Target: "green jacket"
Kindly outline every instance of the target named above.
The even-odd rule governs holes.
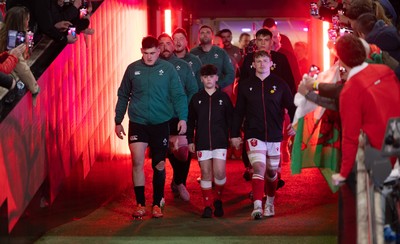
[[[198,92],[198,87],[197,82],[195,78],[195,75],[190,66],[185,60],[179,58],[174,55],[173,55],[168,59],[163,59],[173,64],[178,73],[180,80],[185,92],[187,97],[187,101],[189,102],[194,94]]]
[[[162,123],[170,120],[174,115],[174,108],[180,120],[187,120],[188,106],[186,95],[184,91],[177,72],[172,64],[164,60],[158,59],[153,66],[146,65],[141,59],[129,65],[126,70],[120,86],[118,90],[118,99],[115,110],[116,114],[115,119],[115,124],[121,124],[128,106],[128,114],[130,121],[140,124],[147,125],[153,125]]]
[[[204,87],[203,83],[201,81],[200,74],[200,70],[202,65],[201,61],[198,57],[194,55],[189,52],[188,51],[182,59],[189,63],[195,75],[195,76],[197,83],[199,89],[203,89]],[[190,101],[189,99],[188,101]]]
[[[217,83],[219,88],[223,88],[233,83],[235,78],[235,73],[234,68],[231,62],[230,58],[226,52],[226,51],[214,45],[209,52],[204,52],[201,46],[197,46],[190,51],[192,54],[199,57],[203,65],[208,64],[212,64],[216,66],[218,70],[218,76],[219,78]]]

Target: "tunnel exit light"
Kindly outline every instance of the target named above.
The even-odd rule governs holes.
[[[164,21],[165,27],[164,29],[165,33],[166,33],[171,36],[172,32],[172,16],[171,11],[170,9],[166,9],[164,12]]]
[[[323,31],[322,29],[323,37],[323,44],[322,48],[323,58],[323,70],[325,70],[329,69],[330,65],[330,51],[327,45],[328,45],[329,39],[328,31],[330,23],[325,21],[323,23]]]

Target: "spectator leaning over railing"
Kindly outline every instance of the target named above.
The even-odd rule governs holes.
[[[14,7],[7,11],[4,23],[0,28],[0,52],[7,51],[9,30],[12,30],[26,33],[28,26],[30,16],[29,15],[29,10],[25,7]],[[23,53],[11,51],[10,52],[18,55],[18,62],[15,67],[13,71],[13,75],[15,75],[25,84],[27,88],[32,94],[35,99],[38,94],[40,89],[35,78],[32,73],[28,65],[26,60],[28,57],[28,47],[26,43],[22,44],[25,49]]]
[[[332,175],[333,183],[338,184],[342,181],[346,180],[354,165],[358,144],[358,137],[361,130],[367,135],[369,142],[373,148],[380,150],[382,145],[387,122],[390,118],[400,116],[400,112],[397,105],[400,104],[400,85],[399,81],[392,70],[385,65],[379,64],[368,64],[364,62],[366,58],[366,54],[364,46],[360,40],[353,35],[343,35],[337,42],[335,47],[340,64],[348,71],[348,78],[340,94],[339,102],[340,113],[342,128],[342,162],[339,174]]]

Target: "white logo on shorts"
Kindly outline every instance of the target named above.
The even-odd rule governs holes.
[[[138,140],[138,136],[137,135],[133,135],[131,136],[130,137],[130,141],[137,141]]]
[[[251,92],[253,88],[251,87],[249,89]]]
[[[198,103],[201,104],[201,100],[199,100]]]
[[[165,137],[162,142],[163,142],[163,146],[167,146],[168,141]]]
[[[221,100],[219,100],[219,105],[223,105],[223,101]]]

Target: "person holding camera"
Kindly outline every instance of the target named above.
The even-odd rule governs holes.
[[[53,0],[33,0],[35,1],[32,7],[35,18],[37,22],[39,31],[53,39],[55,41],[62,44],[70,44],[75,43],[78,39],[76,33],[78,34],[82,31],[87,34],[93,34],[94,30],[88,28],[90,22],[88,17],[80,19],[80,9],[82,5],[82,0],[76,0],[73,4],[68,6],[64,10],[63,5],[63,1]],[[70,29],[75,27],[75,31]]]
[[[27,40],[26,36],[25,36],[28,29],[29,17],[30,17],[29,10],[25,7],[14,7],[8,10],[4,23],[0,30],[0,52],[3,52],[7,50],[7,47],[14,46],[19,43],[23,43],[18,47],[13,49],[9,52],[18,55],[18,62],[13,70],[13,74],[19,78],[26,86],[32,94],[34,99],[33,102],[35,105],[36,97],[40,90],[37,82],[31,71],[29,66],[26,60],[28,57],[28,46],[26,42]],[[10,36],[10,34],[15,32],[20,33],[15,36]],[[11,43],[13,39],[16,43]],[[21,52],[22,48],[25,51]]]

